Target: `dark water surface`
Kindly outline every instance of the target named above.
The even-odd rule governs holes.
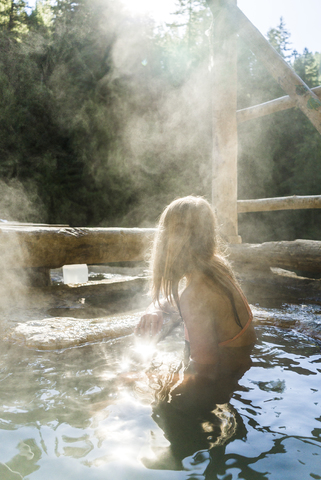
[[[321,479],[321,360],[320,345],[304,335],[271,326],[261,326],[257,328],[258,342],[252,354],[253,364],[233,388],[230,401],[188,409],[184,407],[184,395],[174,388],[182,381],[182,371],[179,367],[183,352],[182,330],[178,329],[169,337],[160,343],[153,359],[140,347],[136,347],[132,336],[113,341],[52,352],[34,351],[8,344],[0,343],[0,480],[28,479],[33,480],[75,479],[79,480],[190,479],[255,479],[296,480]],[[212,386],[219,398],[224,382],[218,380]],[[205,385],[193,394],[204,399]]]

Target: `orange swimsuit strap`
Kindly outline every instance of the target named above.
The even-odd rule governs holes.
[[[218,345],[220,346],[224,346],[232,342],[238,338],[243,335],[243,333],[247,330],[251,323],[253,319],[253,315],[245,296],[244,295],[242,291],[238,286],[239,285],[234,284],[235,289],[236,288],[242,299],[244,304],[246,307],[249,314],[249,318],[247,322],[240,332],[232,338],[228,340],[219,343]],[[233,280],[228,277],[231,282]]]
[[[232,342],[238,338],[243,335],[243,334],[247,329],[250,325],[252,321],[253,318],[252,313],[248,320],[246,324],[240,332],[232,338],[228,340],[221,342],[217,345],[222,346],[224,346]]]

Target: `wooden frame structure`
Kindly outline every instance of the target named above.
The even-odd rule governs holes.
[[[282,199],[266,199],[237,201],[237,124],[258,117],[296,106],[301,109],[321,135],[321,102],[317,95],[321,96],[321,86],[311,90],[269,43],[237,6],[237,0],[206,0],[213,14],[213,47],[212,51],[213,59],[213,133],[212,166],[212,202],[216,209],[219,221],[223,225],[222,232],[230,243],[239,243],[237,213],[253,211],[266,211],[283,209],[320,208],[321,197],[290,197]],[[258,59],[262,61],[269,72],[288,95],[264,104],[237,111],[236,102],[237,78],[236,65],[236,39],[237,35],[241,36],[251,49]]]

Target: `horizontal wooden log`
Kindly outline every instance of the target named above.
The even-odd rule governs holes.
[[[268,242],[261,244],[250,244],[230,245],[229,248],[231,261],[236,264],[236,270],[240,264],[243,270],[246,267],[254,267],[258,269],[262,268],[277,267],[293,271],[298,271],[314,273],[321,273],[321,241],[307,240],[296,240],[294,241]]]
[[[100,264],[124,261],[143,261],[155,229],[97,228],[66,228],[25,226],[4,226],[0,225],[0,267],[6,268],[11,267],[27,267],[58,268],[64,265],[73,264]]]
[[[295,101],[289,96],[284,96],[279,98],[254,106],[243,109],[237,110],[237,123],[239,124],[252,119],[258,118],[264,116],[284,110],[296,107]],[[310,89],[321,99],[321,86]]]
[[[67,224],[44,224],[40,223],[20,222],[16,222],[12,221],[0,220],[0,226],[6,226],[15,227],[26,226],[31,227],[29,226],[38,227],[51,227],[49,228],[56,227],[71,227]]]
[[[40,268],[58,268],[64,265],[86,263],[90,265],[128,261],[143,261],[156,229],[86,228],[77,229],[35,228],[6,228],[0,227],[0,267],[5,268],[19,267]],[[264,268],[275,267],[313,272],[321,272],[321,241],[297,240],[293,242],[269,242],[261,244],[250,244],[230,245],[231,259],[235,262]]]
[[[270,211],[300,209],[316,209],[321,208],[321,195],[309,196],[295,196],[268,198],[258,199],[238,200],[237,205],[238,213],[257,212]]]

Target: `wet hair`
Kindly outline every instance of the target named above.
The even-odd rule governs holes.
[[[160,303],[161,293],[173,306],[176,304],[180,311],[179,304],[178,288],[180,280],[196,271],[203,273],[215,282],[218,282],[231,300],[237,323],[239,322],[233,298],[233,284],[237,283],[233,272],[221,249],[222,242],[219,236],[216,216],[208,201],[201,197],[193,196],[188,196],[175,200],[166,207],[160,218],[151,256],[152,284],[151,292],[154,303]]]

